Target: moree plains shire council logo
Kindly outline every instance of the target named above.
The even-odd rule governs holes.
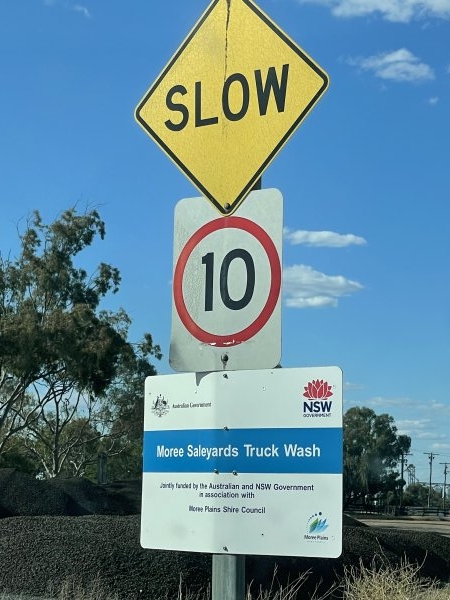
[[[308,399],[303,401],[303,417],[331,417],[332,400],[328,399],[333,395],[332,388],[327,381],[317,379],[311,381],[305,386],[303,396]]]
[[[151,409],[154,414],[160,418],[169,412],[169,408],[170,408],[169,404],[160,393],[157,397],[153,404]]]
[[[307,531],[304,537],[309,540],[314,541],[324,542],[328,541],[328,536],[323,533],[327,530],[329,526],[327,522],[327,519],[323,517],[322,512],[317,512],[309,517],[307,524]]]

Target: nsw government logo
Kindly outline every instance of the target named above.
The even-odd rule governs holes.
[[[329,398],[333,395],[332,388],[327,381],[318,379],[311,381],[305,386],[303,396],[308,399],[303,401],[303,417],[314,418],[314,417],[325,418],[331,416],[332,402]]]
[[[307,531],[304,535],[304,539],[311,541],[323,542],[327,542],[329,538],[324,533],[329,527],[326,517],[325,519],[321,511],[310,516],[307,522]]]

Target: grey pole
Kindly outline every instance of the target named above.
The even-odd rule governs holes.
[[[212,558],[212,600],[245,600],[245,555],[214,554]],[[262,176],[256,182],[252,190],[258,190],[262,189]],[[225,368],[227,361],[224,361]]]
[[[245,600],[245,555],[219,555],[215,554],[212,560],[212,600]]]

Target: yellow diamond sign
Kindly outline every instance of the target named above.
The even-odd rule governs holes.
[[[243,200],[280,149],[286,142],[327,88],[329,79],[326,73],[251,0],[213,0],[181,46],[136,108],[136,119],[201,192],[223,214],[231,214]]]

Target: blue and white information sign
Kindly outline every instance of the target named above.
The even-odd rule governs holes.
[[[142,502],[141,545],[146,548],[219,553],[328,557],[338,557],[342,550],[342,371],[336,367],[211,372],[149,377],[145,388],[144,462]]]

